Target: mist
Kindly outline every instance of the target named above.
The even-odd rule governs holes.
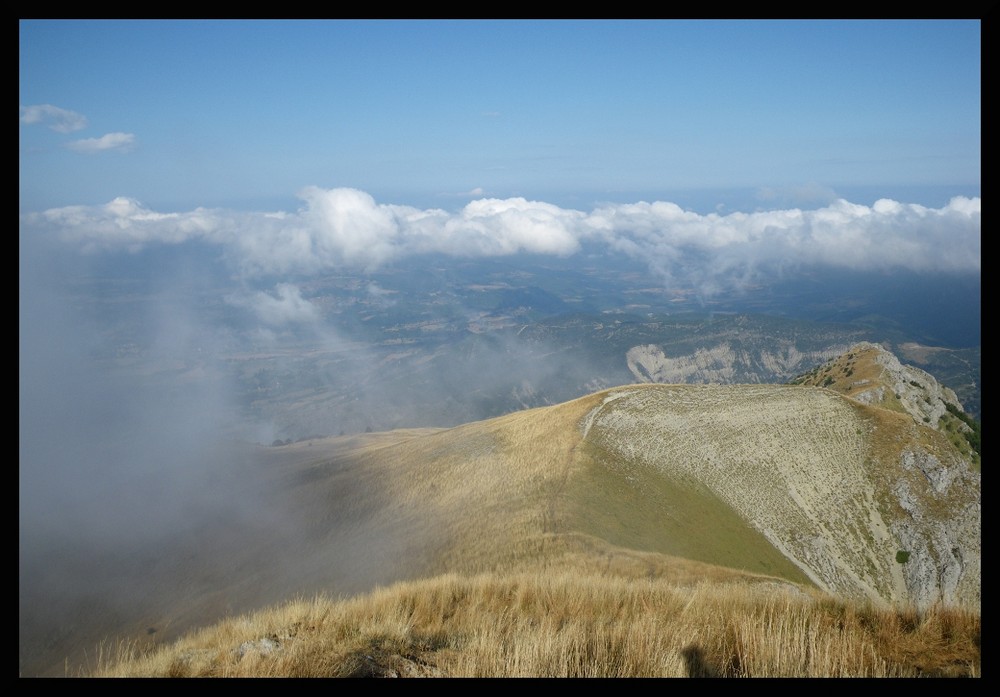
[[[366,524],[366,513],[330,501],[331,515],[317,520],[281,480],[267,449],[256,445],[274,433],[274,423],[249,416],[238,369],[241,352],[256,347],[281,353],[300,348],[303,341],[333,351],[342,350],[336,333],[309,324],[315,319],[296,291],[242,293],[231,285],[219,289],[215,263],[199,255],[157,254],[122,265],[54,246],[51,240],[24,235],[21,240],[19,294],[19,671],[20,675],[62,675],[94,662],[99,642],[119,637],[166,642],[199,625],[286,599],[296,594],[356,592],[396,578],[401,531]],[[339,486],[345,497],[357,483],[348,479]]]

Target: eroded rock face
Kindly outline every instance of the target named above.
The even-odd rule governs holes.
[[[947,412],[946,402],[961,407],[958,397],[953,390],[942,385],[930,374],[918,368],[901,364],[896,356],[879,345],[867,343],[858,345],[868,347],[876,350],[875,362],[884,368],[883,381],[889,385],[906,411],[918,421],[929,424],[936,428],[941,417]]]
[[[628,368],[638,382],[669,383],[761,383],[790,378],[803,369],[836,355],[847,347],[831,347],[823,351],[802,352],[790,341],[782,342],[778,341],[773,350],[747,351],[727,341],[708,348],[700,348],[692,354],[667,356],[660,346],[649,344],[634,346],[626,352],[626,360]]]
[[[936,457],[932,454],[924,451],[906,451],[902,454],[901,461],[904,468],[910,471],[918,471],[925,477],[932,487],[934,492],[939,494],[946,493],[952,481],[959,473],[959,465],[955,463],[950,467],[946,466]]]
[[[731,382],[736,374],[736,354],[727,343],[708,349],[700,349],[691,355],[668,358],[660,347],[651,344],[632,347],[626,354],[627,365],[631,373],[641,382],[679,383],[692,382]]]
[[[970,470],[966,463],[958,459],[946,464],[932,454],[924,451],[908,450],[902,454],[900,464],[907,476],[900,477],[892,487],[892,491],[904,513],[893,521],[891,529],[907,559],[901,565],[909,596],[918,607],[928,607],[938,602],[979,606],[981,599],[981,520],[980,475]]]
[[[862,392],[855,393],[853,397],[859,401],[868,405],[879,404],[885,399],[885,389],[882,385]]]

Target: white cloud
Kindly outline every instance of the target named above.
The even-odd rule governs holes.
[[[325,190],[312,186],[303,190],[299,195],[308,205],[300,216],[311,232],[313,252],[321,258],[325,265],[356,264],[367,266],[376,266],[396,256],[402,243],[400,226],[392,206],[377,205],[373,198],[365,192],[354,189],[344,188]]]
[[[220,213],[199,208],[187,213],[159,213],[150,210],[134,199],[119,197],[102,206],[73,206],[47,210],[41,213],[32,213],[22,216],[22,220],[32,228],[52,232],[68,242],[77,244],[86,252],[120,249],[137,251],[150,244],[177,244],[194,239],[210,238],[226,223],[226,216]]]
[[[883,200],[869,208],[840,199],[825,207],[809,211],[796,208],[763,212],[701,215],[683,210],[673,204],[660,202],[609,206],[593,212],[585,221],[602,235],[609,247],[657,264],[697,263],[694,271],[707,277],[808,265],[870,270],[905,268],[916,271],[980,271],[980,199],[957,198],[940,210]]]
[[[981,199],[957,197],[940,209],[882,199],[870,207],[839,200],[816,210],[790,209],[743,213],[701,215],[668,202],[611,204],[586,213],[524,198],[473,200],[457,212],[378,203],[362,190],[308,188],[300,194],[305,206],[297,212],[247,213],[200,209],[183,213],[157,213],[128,198],[120,198],[100,207],[69,207],[21,216],[22,224],[53,233],[90,251],[105,249],[139,249],[148,244],[178,244],[196,240],[220,246],[234,267],[247,276],[294,273],[307,274],[344,266],[370,270],[386,262],[419,253],[439,253],[463,257],[502,256],[522,252],[566,256],[578,252],[584,240],[643,260],[667,279],[682,279],[707,291],[801,267],[815,266],[865,270],[909,269],[915,271],[979,272],[981,267]],[[295,297],[279,294],[278,300],[288,306]]]
[[[485,193],[484,187],[475,187],[469,191],[457,192],[448,192],[439,194],[439,196],[453,198],[466,198],[483,196]]]
[[[106,134],[98,138],[91,138],[79,140],[66,144],[67,148],[86,154],[94,154],[105,151],[112,150],[116,150],[122,152],[128,152],[134,147],[135,139],[134,134],[118,132]]]
[[[76,112],[64,109],[48,104],[20,106],[20,122],[26,124],[45,124],[52,130],[62,133],[69,133],[85,128],[88,122],[85,116]]]
[[[278,326],[290,323],[314,323],[320,318],[319,309],[301,296],[301,290],[295,285],[284,283],[276,284],[274,295],[263,292],[257,292],[247,296],[234,295],[227,297],[227,301],[231,304],[252,310],[257,316],[259,320],[267,324]]]
[[[580,224],[584,217],[583,213],[558,207],[544,202],[528,201],[522,198],[507,199],[483,199],[470,202],[456,215],[450,217],[427,251],[438,251],[469,256],[499,256],[513,254],[521,251],[564,256],[579,251],[578,237],[587,232]]]

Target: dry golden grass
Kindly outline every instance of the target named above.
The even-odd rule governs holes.
[[[320,598],[297,602],[224,622],[155,651],[107,656],[94,676],[288,676],[305,677],[418,676],[740,677],[980,676],[980,615],[956,609],[892,610],[848,603],[759,581],[715,582],[681,585],[668,581],[566,572],[467,576],[450,575],[400,584],[340,602]]]

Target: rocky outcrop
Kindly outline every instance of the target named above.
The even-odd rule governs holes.
[[[920,423],[939,429],[943,418],[948,412],[948,404],[960,409],[962,405],[954,391],[942,385],[930,374],[916,367],[902,364],[897,357],[879,344],[860,342],[809,372],[798,377],[794,383],[829,387],[868,405],[879,406],[907,413]]]
[[[839,346],[820,351],[800,351],[792,341],[780,341],[763,350],[749,350],[734,342],[724,341],[713,346],[696,349],[693,353],[667,356],[662,347],[654,344],[636,345],[626,352],[627,367],[637,381],[669,384],[694,383],[765,383],[786,380],[803,369],[836,355],[846,347]]]
[[[898,560],[901,565],[909,596],[918,607],[926,607],[937,603],[979,605],[981,597],[981,486],[979,474],[970,470],[967,463],[957,457],[946,464],[933,454],[918,450],[907,450],[902,454],[900,463],[905,474],[892,485],[892,492],[903,513],[893,520],[891,528],[900,545]]]
[[[864,343],[855,348],[866,348],[875,352],[874,361],[883,368],[882,380],[894,394],[906,412],[919,421],[936,427],[942,417],[947,411],[946,404],[950,403],[961,408],[961,403],[953,390],[942,385],[930,374],[916,367],[902,364],[896,356],[877,344]]]

